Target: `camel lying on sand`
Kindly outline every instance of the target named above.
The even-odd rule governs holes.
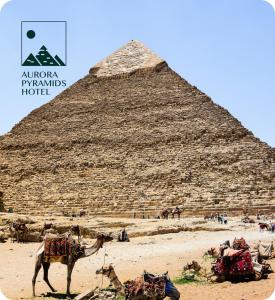
[[[168,296],[171,300],[176,300],[180,299],[180,294],[176,288],[173,285],[167,277],[166,282],[166,284],[170,284],[171,294],[172,295],[168,295],[167,296],[166,291],[162,293],[164,295],[153,296],[145,295],[143,292],[142,294],[128,295],[127,294],[127,287],[121,283],[116,274],[112,265],[107,266],[103,267],[95,272],[97,273],[95,274],[102,274],[109,278],[110,282],[113,284],[119,295],[123,296],[127,295],[128,300],[160,300],[164,299]],[[163,286],[159,286],[160,291],[164,286],[165,291],[165,282]],[[138,280],[138,284],[140,284],[139,278],[134,281]],[[151,276],[151,274],[148,275]]]

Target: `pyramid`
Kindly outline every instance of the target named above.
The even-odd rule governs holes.
[[[156,216],[163,207],[173,207],[178,205],[184,208],[185,213],[194,215],[212,211],[242,212],[245,208],[251,211],[275,210],[274,188],[275,168],[274,149],[258,139],[226,110],[213,102],[210,98],[170,69],[167,63],[140,43],[135,41],[130,42],[90,69],[90,73],[64,91],[48,103],[33,111],[20,122],[7,134],[0,138],[0,190],[5,207],[13,207],[16,212],[37,214],[52,213],[62,210],[70,212],[85,209],[94,215],[127,216],[143,212],[147,215]],[[57,206],[62,201],[62,207]]]
[[[54,59],[57,61],[60,66],[65,66],[65,64],[60,58],[58,55],[55,55]]]
[[[25,66],[40,66],[40,64],[33,54],[31,53],[27,58],[22,65]]]
[[[59,64],[51,55],[47,50],[48,49],[44,46],[42,46],[39,51],[37,55],[36,56],[37,59],[42,66],[58,66]]]
[[[51,57],[53,56],[48,52],[47,48],[43,45],[40,49],[37,55],[35,56],[31,53],[23,63],[22,66],[65,66],[65,64],[60,58],[58,55],[55,55],[55,57]]]

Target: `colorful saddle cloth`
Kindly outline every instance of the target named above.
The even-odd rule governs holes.
[[[49,258],[52,257],[57,257],[70,255],[74,255],[75,257],[79,257],[83,252],[83,247],[69,235],[61,235],[63,236],[51,237],[47,237],[44,239],[45,247],[44,245],[45,256]]]
[[[54,238],[46,238],[44,242],[45,244],[45,255],[46,257],[57,256],[66,256],[67,254],[67,237],[58,237]]]
[[[144,296],[146,299],[155,297],[155,299],[162,299],[165,297],[165,293],[166,281],[164,276],[149,277],[144,275],[140,277],[139,277],[134,280],[129,281],[125,283],[126,299],[130,299],[135,296],[140,295]]]
[[[236,276],[254,274],[254,271],[252,258],[250,252],[247,250],[241,250],[230,256],[223,256],[218,258],[215,265],[215,270],[218,274],[223,275],[228,274],[232,276]]]

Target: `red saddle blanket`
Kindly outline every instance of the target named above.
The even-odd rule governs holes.
[[[84,247],[83,247],[76,241],[70,236],[60,236],[58,237],[46,237],[44,241],[44,252],[46,257],[61,256],[74,255],[72,256],[78,257],[82,255],[84,251]]]
[[[224,274],[226,273],[234,276],[235,275],[244,275],[253,274],[254,272],[252,258],[250,253],[248,250],[244,250],[236,253],[235,255],[231,256],[227,256],[219,257],[216,262],[215,267],[216,272],[219,274]]]
[[[67,248],[68,241],[66,237],[58,237],[54,238],[46,238],[44,242],[45,243],[45,247],[44,252],[45,250],[45,256],[49,257],[54,256],[66,256],[67,254],[68,246]]]

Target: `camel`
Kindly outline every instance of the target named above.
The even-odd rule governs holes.
[[[241,221],[244,223],[251,223],[249,224],[255,223],[255,220],[253,218],[249,218],[248,216],[246,217],[244,217]]]
[[[95,274],[101,274],[107,277],[113,285],[117,291],[119,295],[125,295],[125,288],[124,286],[118,278],[116,274],[112,265],[111,264],[108,266],[103,267],[95,272],[97,273]]]
[[[109,278],[110,282],[112,283],[120,296],[125,296],[126,294],[126,287],[121,282],[118,278],[114,270],[114,268],[111,264],[108,266],[103,267],[95,272],[97,273],[95,274],[100,274],[104,275]],[[174,300],[178,300],[180,297],[180,295],[176,288],[172,285],[172,289],[174,290],[174,294],[172,295],[166,295],[166,293],[161,297],[151,296],[147,296],[143,294],[127,296],[127,300],[160,300],[165,299],[167,296],[171,298],[170,299]],[[139,285],[140,283],[140,278],[136,279]],[[170,282],[170,278],[166,280]]]
[[[270,225],[266,223],[260,223],[262,222],[258,223],[260,231],[262,232],[263,231],[266,229],[266,231],[271,231],[272,230],[271,225]]]
[[[161,211],[161,217],[164,219],[168,219],[170,212],[171,214],[171,209],[169,208],[165,208],[165,209]]]
[[[176,208],[172,210],[171,214],[173,219],[174,219],[175,215],[177,215],[179,220],[182,212],[182,210],[178,207],[176,207]]]
[[[13,222],[12,222],[9,227],[11,235],[11,241],[14,242],[14,239],[16,236],[16,240],[19,244],[20,240],[20,235],[22,238],[22,242],[26,240],[26,235],[28,231],[27,225],[23,223]]]
[[[115,288],[120,296],[125,296],[126,292],[125,287],[118,278],[116,274],[112,265],[111,264],[108,266],[103,267],[95,272],[97,273],[95,274],[100,274],[104,275],[108,278]],[[158,298],[154,297],[150,297],[150,298],[143,295],[136,295],[129,298],[127,299],[132,300],[161,300]]]
[[[215,216],[212,212],[211,214],[207,214],[204,216],[204,220],[207,221],[216,219],[215,218]]]
[[[59,262],[63,264],[67,265],[67,288],[66,292],[68,297],[70,297],[70,292],[71,276],[75,263],[78,259],[88,257],[98,252],[105,242],[108,242],[113,240],[112,236],[108,236],[103,234],[99,234],[96,241],[93,245],[89,246],[82,247],[82,250],[78,256],[74,251],[70,254],[64,256],[54,257],[48,260],[45,256],[45,239],[41,244],[36,253],[36,258],[35,269],[32,281],[33,293],[33,297],[35,297],[35,288],[36,278],[42,265],[44,270],[44,280],[52,291],[53,292],[57,291],[53,288],[48,279],[48,271],[51,263],[55,262]],[[73,239],[71,240],[75,243]]]

